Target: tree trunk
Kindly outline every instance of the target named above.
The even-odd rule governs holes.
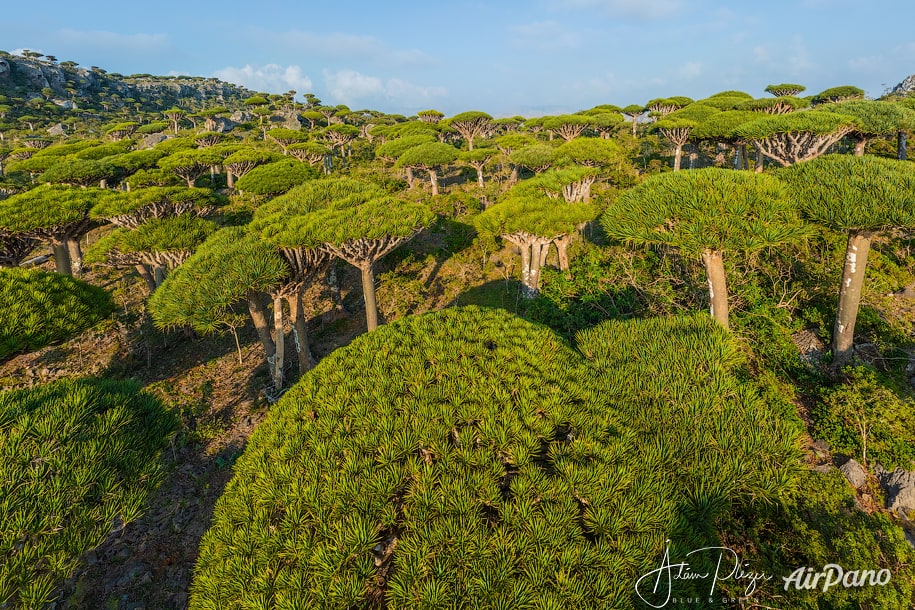
[[[275,355],[276,350],[276,346],[271,334],[265,304],[263,299],[264,295],[255,291],[251,291],[247,296],[248,309],[264,351],[267,362],[270,363]]]
[[[833,337],[833,367],[839,368],[850,359],[853,349],[854,328],[862,294],[862,290],[870,244],[873,233],[865,231],[850,233],[847,246],[843,273]]]
[[[271,363],[268,357],[268,361],[272,366],[271,375],[273,379],[276,390],[282,390],[284,383],[284,367],[285,345],[284,324],[283,297],[275,295],[273,299],[274,308],[273,315],[273,330],[274,334],[275,352]]]
[[[367,330],[370,332],[376,329],[378,325],[378,316],[373,271],[372,264],[370,263],[360,268],[366,310]]]
[[[160,265],[153,266],[153,272],[155,284],[157,288],[164,282],[166,274],[166,268]]]
[[[70,257],[69,250],[66,243],[53,243],[52,246],[56,270],[59,273],[66,275],[72,275],[71,259]]]
[[[437,170],[435,168],[427,169],[432,187],[432,195],[436,197],[439,193],[438,182]]]
[[[710,309],[711,316],[722,325],[725,329],[729,329],[728,318],[728,300],[726,284],[726,277],[721,252],[713,250],[706,250],[703,254],[703,258],[706,268],[709,287]]]
[[[897,156],[898,160],[907,160],[907,131],[899,131],[897,134]]]
[[[675,149],[675,153],[673,167],[673,171],[679,171],[681,166],[682,146],[677,145]]]
[[[71,271],[76,274],[80,274],[82,270],[82,253],[79,241],[79,238],[71,238],[66,239],[66,245],[71,263]]]
[[[867,144],[867,140],[863,138],[855,141],[854,151],[854,155],[859,157],[864,156],[866,144]]]
[[[235,178],[234,174],[230,171],[228,170],[226,171],[227,183],[227,187],[230,188],[234,188]]]
[[[107,179],[103,179],[105,178],[99,180],[99,188],[102,189],[106,189],[107,187]]]
[[[550,242],[545,242],[537,241],[532,245],[530,279],[530,297],[536,296],[539,292],[541,270],[547,254]]]
[[[633,138],[637,138],[637,116],[632,116],[632,127],[631,131],[632,135]]]
[[[304,314],[304,309],[302,301],[302,289],[300,288],[295,294],[287,298],[290,310],[290,317],[293,323],[293,335],[300,373],[304,373],[314,367],[314,361],[309,346],[307,330],[307,325]]]
[[[525,243],[520,246],[522,262],[521,269],[522,293],[525,298],[532,298],[537,292],[532,280],[532,248],[530,243]]]
[[[757,156],[756,160],[755,173],[762,173],[764,169],[764,156],[761,148],[757,148]]]
[[[155,280],[150,271],[148,267],[144,264],[137,264],[135,267],[140,277],[145,281],[150,295],[154,292],[157,286]]]
[[[407,179],[409,189],[413,191],[415,184],[415,178],[412,167],[408,166],[404,169],[406,169],[406,181]]]
[[[484,182],[484,177],[482,167],[480,167],[475,169],[477,169],[478,186],[483,189],[485,185]]]
[[[519,178],[519,166],[516,164],[512,164],[512,168],[509,180],[509,186],[513,186],[518,182]]]
[[[571,241],[571,235],[563,235],[552,242],[556,245],[558,255],[559,269],[565,272],[566,279],[570,280],[572,279],[569,262],[568,253],[568,246]]]

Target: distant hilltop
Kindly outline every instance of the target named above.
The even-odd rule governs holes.
[[[909,76],[893,88],[891,92],[892,95],[909,95],[915,92],[915,74]]]
[[[26,101],[37,98],[51,102],[60,107],[70,109],[80,108],[81,102],[99,103],[113,108],[137,104],[162,108],[177,105],[191,108],[204,104],[225,104],[246,99],[256,93],[243,87],[211,78],[184,76],[155,76],[146,74],[123,75],[109,72],[94,66],[87,68],[70,61],[58,62],[56,57],[25,51],[22,56],[0,51],[0,94],[13,99],[18,98]]]

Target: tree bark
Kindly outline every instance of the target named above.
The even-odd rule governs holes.
[[[677,145],[675,149],[675,154],[674,158],[673,171],[679,171],[681,167],[682,150],[682,146]]]
[[[378,317],[373,270],[373,265],[370,263],[360,267],[365,304],[366,312],[367,330],[370,332],[376,329],[378,325]]]
[[[554,241],[557,248],[559,267],[560,271],[565,272],[566,279],[570,280],[572,279],[569,262],[568,253],[568,246],[571,241],[571,235],[563,235]]]
[[[144,264],[136,264],[135,267],[138,273],[143,280],[146,283],[150,296],[157,288],[155,280],[148,267]]]
[[[82,253],[78,237],[76,238],[66,238],[66,245],[71,263],[71,271],[76,274],[80,274],[82,270]]]
[[[907,131],[899,131],[897,134],[897,156],[898,160],[907,160]]]
[[[482,167],[480,167],[476,168],[477,171],[478,185],[480,188],[484,188],[485,184],[484,183],[484,177]]]
[[[729,329],[728,316],[728,300],[726,284],[726,277],[721,252],[713,250],[706,250],[703,254],[703,258],[706,268],[709,287],[710,309],[711,316],[722,325],[725,329]]]
[[[227,187],[230,188],[234,188],[235,181],[235,177],[233,173],[227,169],[226,173],[227,181]]]
[[[275,356],[276,348],[275,343],[271,335],[264,298],[264,294],[254,291],[250,291],[247,296],[248,309],[264,351],[267,362],[270,363],[272,358]]]
[[[275,388],[281,390],[284,384],[284,367],[285,345],[284,324],[283,297],[279,295],[274,295],[273,302],[274,306],[273,317],[273,327],[275,348],[272,363],[268,357],[268,361],[272,366],[271,375],[273,379]]]
[[[157,288],[164,282],[166,275],[166,268],[161,265],[155,265],[153,268],[153,272],[155,284]]]
[[[432,187],[432,195],[436,197],[439,193],[438,182],[438,177],[436,168],[431,168],[427,170],[429,175],[430,180]]]
[[[834,356],[833,367],[839,368],[849,360],[853,352],[854,329],[862,294],[862,290],[870,244],[873,233],[866,231],[854,231],[849,234],[837,312],[834,328],[832,351]]]
[[[854,155],[859,157],[864,155],[867,142],[867,140],[863,138],[855,141],[854,151]]]
[[[522,262],[521,269],[522,290],[524,298],[531,298],[537,293],[532,283],[532,265],[531,261],[532,257],[530,243],[524,243],[520,245]]]
[[[72,275],[71,259],[70,257],[69,250],[66,243],[53,243],[52,246],[56,270],[59,273],[66,275]]]
[[[413,191],[415,184],[415,178],[412,167],[408,166],[404,169],[406,169],[406,181],[407,179],[409,189]]]
[[[509,186],[513,186],[518,182],[519,178],[519,166],[516,164],[512,164],[512,168],[509,180]]]
[[[755,169],[755,173],[762,173],[764,168],[764,155],[761,148],[757,147],[757,155]]]
[[[307,325],[304,314],[304,309],[302,301],[302,290],[300,287],[295,293],[287,298],[290,310],[290,317],[293,323],[293,335],[300,373],[304,373],[313,368],[314,362],[309,345],[307,329]]]

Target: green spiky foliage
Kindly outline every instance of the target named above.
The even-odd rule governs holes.
[[[484,112],[478,111],[469,111],[460,113],[443,121],[446,126],[458,132],[467,143],[470,150],[474,149],[474,142],[478,139],[488,137],[492,134],[494,129],[492,116]]]
[[[332,152],[330,148],[318,142],[304,142],[291,145],[287,147],[288,154],[302,162],[315,167],[322,165],[326,157]]]
[[[22,608],[40,608],[53,601],[63,581],[73,573],[82,554],[100,545],[115,529],[140,517],[148,496],[165,475],[159,457],[178,419],[153,397],[142,392],[139,384],[131,381],[87,380],[63,380],[29,389],[0,393],[0,499],[0,546],[4,560],[0,569],[0,606]]]
[[[863,99],[865,94],[863,90],[857,87],[848,85],[844,85],[827,89],[812,97],[813,104],[829,104],[854,99]]]
[[[284,396],[250,440],[203,539],[191,591],[190,608],[297,606],[305,599],[309,608],[629,608],[638,602],[632,583],[656,564],[668,538],[675,540],[674,553],[715,543],[714,519],[734,506],[772,498],[789,487],[797,458],[795,431],[730,370],[739,360],[737,346],[708,320],[671,318],[606,324],[578,337],[583,354],[572,350],[553,332],[495,309],[457,308],[403,319],[336,351]],[[676,596],[700,590],[687,582],[677,582]]]
[[[541,124],[543,128],[560,137],[567,142],[582,135],[588,129],[592,127],[595,122],[593,117],[585,115],[563,115],[544,117]]]
[[[646,104],[645,108],[649,110],[651,114],[658,117],[662,117],[684,107],[688,106],[694,102],[691,98],[683,96],[675,96],[667,98],[658,98],[651,100]]]
[[[235,180],[244,176],[257,167],[272,162],[278,161],[282,159],[278,153],[247,147],[243,147],[229,155],[224,159],[222,164],[228,174],[228,187],[232,189],[235,185]],[[293,155],[301,161],[305,161],[304,160],[293,153]]]
[[[151,219],[134,229],[118,228],[95,242],[86,252],[84,259],[87,263],[100,263],[118,267],[134,267],[142,265],[147,267],[146,272],[154,276],[157,269],[172,270],[186,260],[200,244],[218,229],[216,223],[191,215],[182,215]],[[155,284],[161,284],[161,278]],[[150,286],[151,291],[155,288]]]
[[[600,109],[601,110],[589,115],[592,120],[591,128],[602,138],[607,139],[611,137],[617,132],[624,121],[623,117],[618,108],[616,111],[610,112]]]
[[[160,159],[157,163],[158,167],[172,173],[186,181],[188,188],[194,188],[196,179],[209,172],[212,166],[221,164],[225,157],[221,153],[210,148],[181,150]]]
[[[749,96],[729,96],[718,94],[718,95],[703,99],[697,101],[697,104],[713,107],[722,111],[732,110],[744,103],[749,99],[753,99]]]
[[[107,317],[113,311],[113,303],[110,296],[106,291],[69,276],[32,269],[10,268],[0,270],[0,361],[15,353],[38,349],[54,342],[66,340]]]
[[[354,125],[344,124],[334,124],[327,127],[323,132],[322,136],[326,140],[333,150],[339,150],[340,156],[348,155],[346,149],[360,134],[360,129]]]
[[[439,193],[438,169],[457,160],[459,152],[454,146],[438,142],[429,142],[406,149],[399,157],[394,167],[399,168],[404,168],[408,167],[426,171],[430,179],[432,195],[436,197]]]
[[[47,185],[35,188],[0,201],[0,231],[49,243],[54,247],[55,262],[59,273],[71,274],[75,267],[78,272],[81,256],[78,249],[78,238],[91,227],[89,211],[105,191],[101,189],[64,187]]]
[[[284,156],[287,153],[287,149],[291,144],[300,143],[306,141],[309,136],[307,132],[285,128],[275,128],[266,132],[266,137],[277,143],[282,148]]]
[[[132,174],[142,169],[151,169],[156,167],[158,161],[166,155],[165,151],[155,148],[151,149],[139,150],[108,157],[103,161],[117,168],[125,175]]]
[[[633,138],[637,137],[637,130],[639,119],[643,118],[649,110],[644,106],[636,104],[630,104],[621,109],[621,113],[628,118],[631,124],[631,134]]]
[[[187,114],[187,112],[177,107],[172,107],[161,114],[171,123],[174,135],[178,133],[180,123]]]
[[[613,140],[590,138],[576,138],[559,146],[554,152],[554,157],[557,166],[561,167],[570,164],[583,166],[591,168],[600,168],[600,174],[603,179],[617,186],[626,187],[633,185],[637,181],[638,173],[630,161],[627,151],[617,142]]]
[[[773,177],[717,168],[704,169],[657,175],[628,191],[602,214],[601,222],[608,236],[636,246],[661,245],[676,248],[688,257],[702,258],[708,278],[712,316],[727,329],[728,325],[728,300],[723,258],[725,254],[747,254],[800,241],[807,235],[807,229],[799,219],[796,205],[783,185]]]
[[[434,124],[438,122],[446,116],[442,112],[432,109],[417,112],[417,118],[422,122]]]
[[[163,132],[168,129],[169,123],[162,121],[154,121],[144,125],[142,125],[136,129],[135,133],[142,135],[155,134]]]
[[[115,155],[123,154],[131,151],[136,143],[131,140],[121,140],[123,141],[100,144],[95,146],[87,147],[77,152],[75,152],[73,156],[78,159],[91,160],[100,160]]]
[[[777,115],[790,113],[802,109],[807,108],[811,105],[808,100],[803,99],[791,96],[778,96],[780,97],[755,99],[747,100],[739,104],[736,109],[745,111],[760,112]]]
[[[532,144],[512,150],[509,156],[511,162],[519,166],[524,167],[536,174],[544,171],[550,167],[555,163],[555,147],[545,144]]]
[[[857,129],[857,118],[826,111],[816,110],[815,111],[797,112],[761,118],[738,126],[734,133],[738,136],[752,143],[762,154],[783,166],[788,166],[798,162],[813,159],[825,153],[834,144]]]
[[[473,220],[480,232],[500,237],[520,248],[522,293],[527,299],[536,296],[540,287],[541,269],[545,265],[551,245],[556,244],[560,269],[568,271],[567,247],[580,227],[597,216],[597,207],[590,203],[571,203],[553,198],[548,194],[550,189],[556,188],[563,189],[565,180],[572,177],[567,169],[566,173],[556,175],[540,174],[546,177],[543,182],[527,183],[514,188],[504,200],[488,208]],[[577,173],[580,169],[571,171]]]
[[[40,179],[44,182],[74,186],[82,186],[103,185],[121,175],[121,170],[114,165],[104,160],[70,159],[62,159],[42,173]]]
[[[150,219],[193,213],[201,217],[226,204],[226,199],[208,189],[175,187],[148,187],[125,192],[117,191],[104,194],[99,199],[98,203],[90,209],[90,218],[104,220],[120,227],[136,228]]]
[[[136,131],[139,126],[139,123],[132,121],[125,121],[113,125],[105,129],[105,134],[115,141],[119,141],[130,137]]]
[[[873,236],[894,228],[915,229],[915,176],[906,162],[867,156],[830,155],[780,170],[777,174],[778,178],[786,182],[797,195],[805,215],[812,221],[848,235],[848,239],[832,344],[834,363],[837,367],[849,361],[853,353],[854,329],[862,293],[868,255]]]
[[[477,185],[481,188],[485,187],[483,170],[490,161],[495,157],[498,152],[497,148],[478,148],[474,150],[461,151],[458,156],[459,161],[474,169],[477,174]]]
[[[915,111],[893,102],[862,100],[850,100],[832,104],[828,107],[831,112],[850,116],[856,118],[857,128],[849,135],[855,142],[855,154],[859,156],[864,155],[867,144],[873,139],[882,136],[894,135],[901,131],[906,131],[915,128]]]
[[[275,196],[283,193],[304,182],[315,179],[319,176],[318,170],[311,166],[298,160],[290,159],[260,165],[247,173],[235,183],[236,189],[262,196]]]
[[[393,163],[406,151],[419,145],[437,142],[437,138],[431,133],[418,133],[420,134],[399,137],[388,140],[376,147],[375,152],[376,157],[387,161]]]
[[[795,96],[806,90],[806,87],[798,84],[785,83],[783,84],[769,84],[764,90],[776,97],[782,97]]]
[[[248,310],[262,344],[267,363],[275,356],[276,346],[267,325],[264,295],[283,283],[289,275],[289,270],[284,261],[274,249],[242,227],[229,227],[212,234],[184,263],[167,276],[161,286],[150,296],[149,309],[157,328],[171,329],[189,326],[204,335],[227,330],[234,333],[244,320],[234,310],[239,303],[247,302]]]
[[[702,122],[720,111],[717,107],[696,103],[666,114],[653,124],[653,128],[658,130],[674,147],[673,171],[680,170],[683,146],[687,143],[691,134]]]

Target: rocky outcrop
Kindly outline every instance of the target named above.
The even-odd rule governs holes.
[[[893,88],[890,94],[897,95],[907,95],[915,93],[915,74],[909,76]]]
[[[37,97],[50,98],[56,104],[65,108],[75,108],[74,99],[91,98],[102,92],[108,94],[112,106],[124,105],[120,100],[155,100],[161,105],[180,105],[182,100],[205,100],[209,103],[223,103],[232,100],[242,100],[255,94],[248,89],[213,78],[191,77],[160,77],[148,75],[135,75],[126,77],[115,74],[109,74],[102,70],[79,67],[71,62],[60,63],[11,55],[0,56],[0,93],[28,99]]]
[[[855,489],[861,489],[866,485],[867,479],[867,473],[860,463],[853,459],[851,459],[839,468],[839,469],[849,482]]]
[[[875,474],[886,495],[886,508],[892,511],[904,514],[909,514],[915,510],[915,471],[906,471],[902,469],[897,469],[891,472],[884,469],[879,462],[875,468]]]

